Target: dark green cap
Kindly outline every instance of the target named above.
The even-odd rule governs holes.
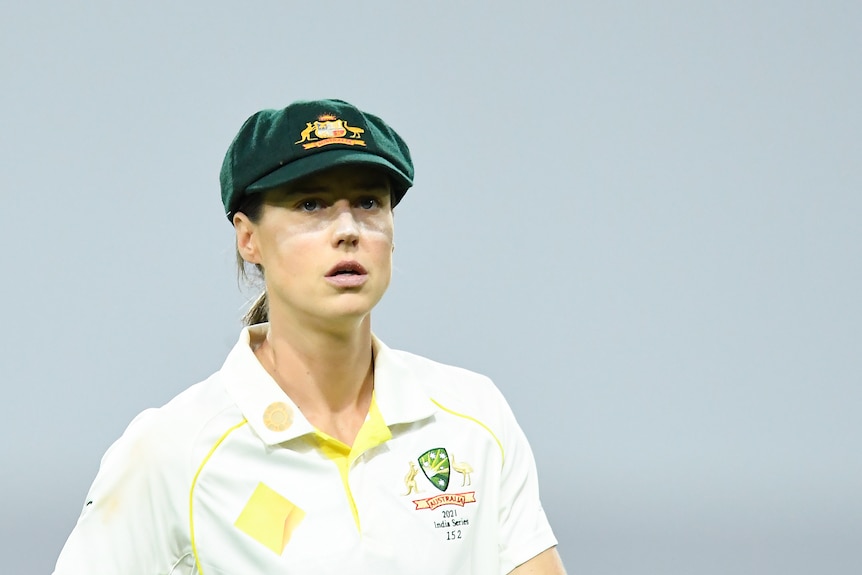
[[[360,164],[379,167],[391,176],[393,188],[393,206],[397,204],[412,185],[414,171],[408,147],[398,134],[378,117],[361,111],[346,101],[331,100],[297,101],[283,109],[259,111],[246,120],[227,151],[220,174],[222,201],[229,221],[245,195],[267,191],[298,179],[335,166]]]

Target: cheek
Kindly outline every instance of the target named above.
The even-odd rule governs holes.
[[[364,234],[371,239],[375,241],[383,241],[387,242],[391,245],[393,241],[394,233],[394,223],[391,211],[388,213],[361,221],[360,225]]]
[[[361,222],[361,235],[360,244],[365,246],[364,250],[368,257],[372,259],[377,270],[385,276],[387,285],[391,278],[392,266],[394,228],[391,212],[381,217],[369,218]]]
[[[313,234],[306,231],[301,231],[291,228],[283,229],[272,229],[265,241],[261,243],[261,255],[267,275],[284,277],[297,275],[307,264],[306,260],[311,259],[311,252]]]

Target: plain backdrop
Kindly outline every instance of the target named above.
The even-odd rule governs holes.
[[[237,336],[242,312],[256,290],[237,285],[232,232],[219,204],[218,173],[226,147],[246,117],[262,107],[281,107],[296,99],[343,98],[388,120],[409,142],[416,162],[416,184],[396,211],[396,267],[391,289],[374,314],[374,330],[387,344],[488,374],[506,394],[536,453],[544,505],[559,538],[561,555],[572,575],[862,573],[862,416],[862,245],[859,226],[862,209],[862,4],[856,0],[519,2],[295,1],[3,1],[0,16],[0,153],[2,201],[2,377],[0,550],[4,574],[50,573],[105,451],[139,410],[156,406],[218,369]]]

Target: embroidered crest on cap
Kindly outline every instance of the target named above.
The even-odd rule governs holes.
[[[302,144],[304,149],[310,149],[332,144],[356,145],[367,146],[362,139],[362,135],[366,131],[362,128],[348,125],[347,121],[339,118],[332,114],[322,114],[315,122],[306,122],[306,127],[300,132],[300,140],[294,144]],[[348,131],[350,135],[346,138]]]
[[[286,403],[280,402],[274,402],[267,407],[263,415],[263,421],[267,429],[276,432],[284,431],[292,425],[293,421],[293,413],[291,408]]]

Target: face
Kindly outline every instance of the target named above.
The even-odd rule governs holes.
[[[247,262],[263,265],[269,301],[271,319],[284,318],[288,321],[320,323],[342,323],[365,318],[383,295],[390,282],[393,245],[393,218],[390,200],[390,184],[385,174],[370,167],[345,166],[322,172],[266,193],[260,218],[255,224],[240,212],[234,216],[238,251]]]

